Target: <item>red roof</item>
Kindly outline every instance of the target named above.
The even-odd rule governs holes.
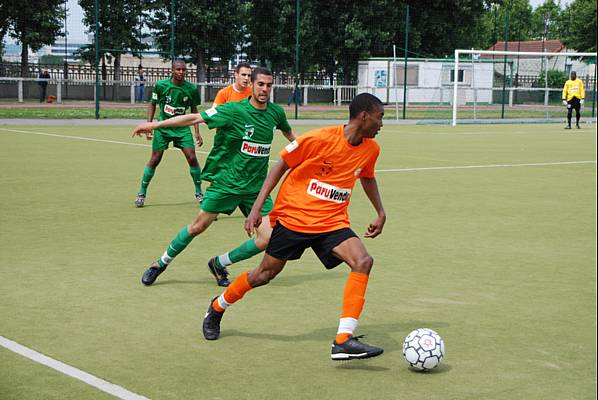
[[[561,52],[566,48],[560,40],[547,40],[543,41],[539,40],[540,41],[509,41],[507,47],[507,51],[535,52],[541,52],[545,50],[547,52]],[[499,41],[487,50],[501,51],[505,50],[505,41]],[[484,55],[484,58],[491,58],[493,55]]]

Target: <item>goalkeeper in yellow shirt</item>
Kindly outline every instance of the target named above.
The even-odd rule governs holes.
[[[564,86],[562,94],[563,105],[567,107],[567,121],[568,123],[565,129],[571,129],[571,121],[573,108],[576,112],[576,125],[577,129],[580,129],[580,109],[584,102],[585,95],[583,82],[576,77],[576,71],[571,71],[570,80],[567,80]]]

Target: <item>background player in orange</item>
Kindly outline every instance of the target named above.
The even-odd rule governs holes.
[[[289,145],[280,153],[281,159],[269,173],[246,221],[245,228],[250,235],[261,222],[260,209],[285,172],[290,169],[280,188],[270,219],[274,227],[265,255],[258,267],[239,275],[223,293],[211,301],[203,323],[204,337],[208,340],[218,339],[220,332],[220,322],[225,310],[252,289],[266,284],[281,272],[287,261],[299,259],[306,248],[311,247],[326,268],[331,269],[345,261],[351,269],[345,288],[340,322],[336,337],[332,345],[331,359],[344,360],[374,357],[383,353],[383,349],[360,341],[353,335],[365,302],[365,293],[373,261],[362,242],[351,229],[347,209],[355,182],[359,179],[365,192],[377,214],[365,233],[365,238],[374,238],[382,232],[386,217],[374,174],[375,163],[379,154],[379,147],[374,138],[382,126],[384,111],[382,101],[370,94],[364,93],[355,97],[350,105],[350,119],[348,124],[317,129],[303,135]]]
[[[213,107],[223,104],[229,101],[237,102],[251,96],[252,92],[250,87],[251,75],[251,65],[247,63],[240,63],[235,67],[234,74],[234,83],[219,90],[213,103]]]

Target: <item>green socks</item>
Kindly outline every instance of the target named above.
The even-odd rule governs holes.
[[[195,187],[195,193],[198,194],[202,192],[201,189],[201,182],[202,184],[201,177],[201,169],[198,165],[197,167],[190,167],[190,173],[194,183]]]
[[[244,260],[248,259],[259,253],[263,251],[258,248],[255,243],[254,239],[249,239],[236,248],[232,250],[223,256],[219,257],[218,260],[221,264],[225,264],[228,260],[231,263],[226,265],[229,265]]]
[[[188,233],[187,226],[184,226],[179,232],[176,237],[172,241],[162,256],[158,261],[161,268],[165,268],[174,258],[186,248],[188,244],[192,241],[193,237]]]
[[[145,195],[150,182],[154,175],[155,171],[155,169],[153,169],[147,166],[145,166],[141,183],[140,190],[139,188],[139,193]]]

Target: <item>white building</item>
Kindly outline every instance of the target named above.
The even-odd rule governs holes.
[[[453,86],[455,75],[453,59],[433,59],[409,58],[407,68],[407,103],[438,104],[445,104],[452,103],[453,97]],[[372,58],[368,60],[359,61],[358,68],[358,86],[367,90],[381,99],[384,103],[403,102],[403,83],[405,79],[404,59],[397,59],[395,64],[392,58]],[[479,103],[492,103],[493,61],[477,60],[473,64],[469,62],[460,62],[457,77],[459,86],[458,99],[460,104],[471,103],[475,101]]]

